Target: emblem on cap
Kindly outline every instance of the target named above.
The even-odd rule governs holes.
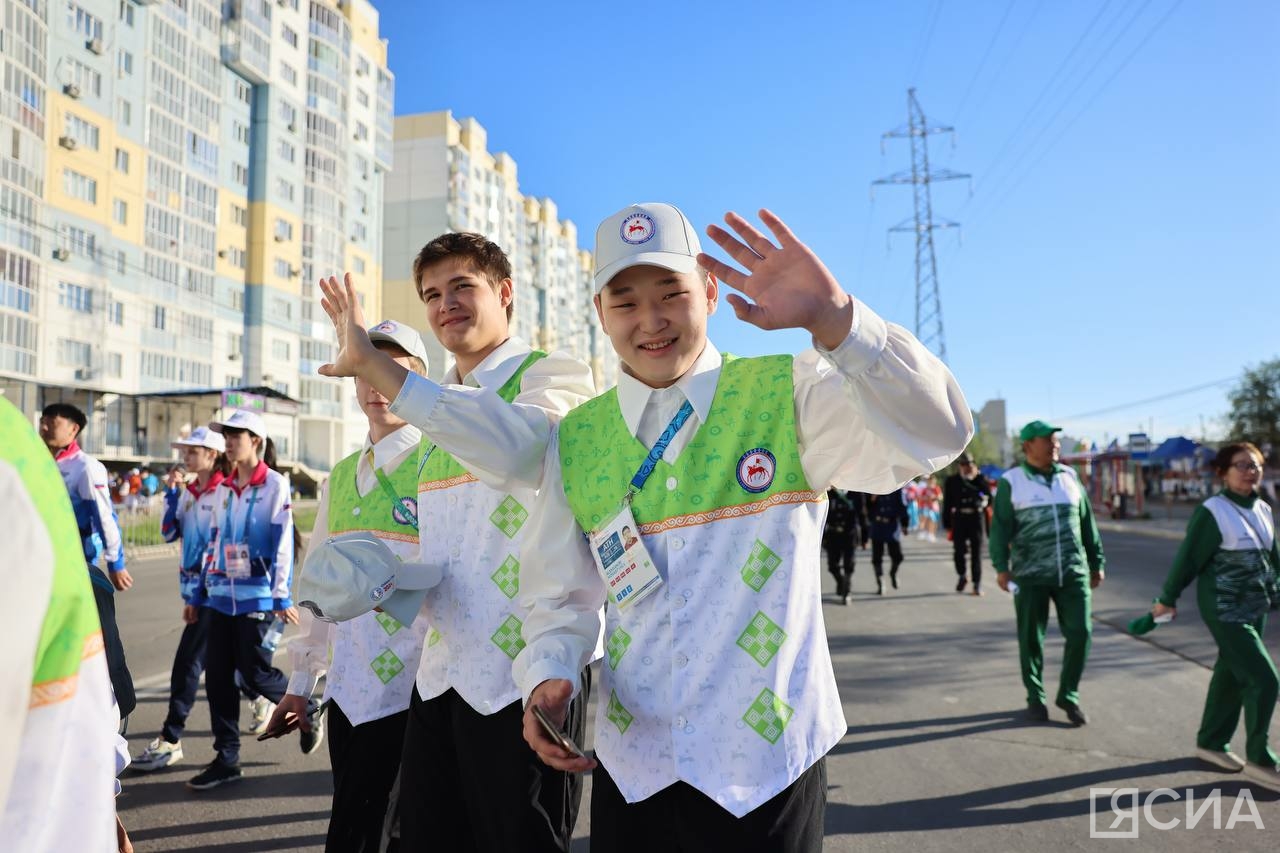
[[[397,324],[392,321],[384,321],[373,330],[379,332],[392,333],[397,330]]]
[[[623,241],[629,244],[636,245],[644,243],[650,240],[656,232],[656,225],[653,219],[646,213],[638,211],[626,217],[621,224],[620,235]]]
[[[755,448],[745,453],[740,457],[737,468],[737,478],[739,483],[748,493],[759,493],[768,489],[774,480],[776,469],[776,460],[771,452],[763,448]]]
[[[381,585],[370,591],[370,599],[375,602],[380,601],[383,597],[394,589],[395,585],[394,578],[387,580]]]

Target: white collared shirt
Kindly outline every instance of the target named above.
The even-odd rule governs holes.
[[[885,495],[917,476],[940,470],[964,449],[973,433],[972,414],[951,371],[904,328],[886,322],[859,301],[850,333],[835,350],[809,350],[795,357],[793,371],[796,426],[803,469],[812,490],[823,491],[832,487]],[[528,547],[522,554],[521,604],[532,609],[522,629],[527,646],[514,663],[513,671],[525,699],[545,679],[567,679],[577,687],[579,673],[589,659],[601,629],[600,608],[604,600],[604,587],[564,493],[557,434],[553,434],[548,446],[539,496],[529,519]],[[687,396],[695,411],[664,452],[667,462],[677,458],[710,410],[723,359],[709,342],[693,366],[671,389],[653,389],[625,373],[619,378],[618,403],[627,426],[645,444],[652,445]],[[647,537],[645,543],[658,566],[667,565],[665,536]]]
[[[590,367],[564,352],[552,352],[529,367],[522,377],[520,392],[509,405],[496,393],[516,372],[533,349],[524,341],[513,336],[493,351],[465,377],[460,377],[455,364],[448,368],[443,385],[411,372],[389,411],[419,427],[431,441],[454,456],[485,485],[504,491],[517,487],[536,488],[552,422],[596,392]]]
[[[292,670],[286,691],[291,694],[310,697],[330,664],[332,645],[336,641],[338,625],[317,619],[305,608],[299,608],[298,633],[289,640],[288,649]],[[356,484],[358,493],[362,498],[379,487],[374,467],[389,475],[412,454],[417,452],[422,433],[414,426],[406,424],[375,443],[367,435],[356,465]],[[315,543],[324,541],[329,535],[328,517],[329,507],[327,481],[321,490],[313,529],[309,541]],[[358,710],[343,708],[350,718]],[[373,450],[373,466],[369,463],[368,453]]]

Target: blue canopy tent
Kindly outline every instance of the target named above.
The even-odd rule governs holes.
[[[1185,437],[1178,436],[1164,440],[1150,455],[1151,461],[1165,463],[1185,459],[1194,459],[1197,463],[1201,463],[1214,455],[1215,451]]]

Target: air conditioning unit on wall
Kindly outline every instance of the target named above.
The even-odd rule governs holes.
[[[79,86],[73,83],[68,83],[64,85],[63,90],[64,94],[73,99],[79,99],[81,95],[81,90]]]
[[[91,52],[97,55],[102,55],[104,52],[104,45],[102,39],[98,38],[87,40],[86,44],[86,48]]]

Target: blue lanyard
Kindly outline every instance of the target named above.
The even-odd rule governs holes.
[[[645,459],[631,480],[631,487],[633,491],[640,491],[648,480],[660,459],[672,440],[693,412],[692,403],[686,399],[684,403],[650,450]]]
[[[421,459],[419,464],[417,473],[420,481],[422,472],[427,462],[437,446],[436,444],[431,444],[426,450]]]
[[[418,515],[416,510],[407,499],[398,495],[394,486],[386,476],[381,469],[374,468],[374,472],[378,482],[386,495],[404,514],[415,531],[418,531]]]
[[[234,544],[242,544],[247,543],[247,534],[251,521],[251,517],[253,513],[254,505],[259,502],[256,498],[260,486],[252,486],[242,523],[239,537],[232,540]],[[238,509],[240,505],[240,496],[235,494],[233,490],[236,500],[236,508]]]

